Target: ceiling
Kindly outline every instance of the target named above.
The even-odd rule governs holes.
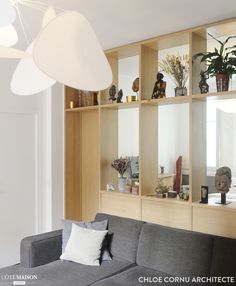
[[[91,23],[96,33],[103,48],[106,49],[153,37],[164,34],[181,30],[224,19],[231,18],[236,16],[236,0],[164,0],[166,1],[158,0],[39,0],[57,8],[57,13],[66,10],[76,10],[84,15]],[[40,12],[26,7],[21,10],[26,23],[30,27],[32,36],[36,35],[40,28],[40,24],[42,16]]]

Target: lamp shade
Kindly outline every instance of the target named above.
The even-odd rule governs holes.
[[[50,21],[56,17],[56,13],[54,9],[52,8],[54,7],[49,7],[46,11],[43,17],[42,24],[42,28],[46,28],[45,27]]]
[[[9,26],[1,27],[0,28],[0,46],[4,46],[8,47],[12,46],[16,44],[18,40],[18,36],[14,27],[12,26],[14,25],[7,25]]]
[[[11,89],[13,93],[23,96],[36,94],[41,92],[52,86],[55,82],[56,81],[50,78],[38,69],[33,60],[33,58],[29,58],[31,59],[21,59],[16,68],[11,81]],[[33,49],[34,45],[35,42],[32,42],[26,50],[27,55],[28,54],[32,54]]]
[[[50,77],[64,84],[74,88],[93,91],[98,91],[106,88],[112,83],[112,74],[110,66],[91,26],[84,16],[77,12],[67,12],[59,15],[51,21],[48,24],[40,33],[36,40],[33,55],[34,60],[37,66]]]
[[[14,22],[16,17],[16,13],[15,8],[14,8],[9,0],[1,0],[0,3],[0,27],[8,26],[9,25]]]
[[[10,58],[14,59],[27,58],[32,58],[32,55],[29,54],[25,52],[18,49],[2,46],[0,46],[0,58]]]

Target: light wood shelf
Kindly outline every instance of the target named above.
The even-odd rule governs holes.
[[[95,106],[89,106],[83,107],[73,108],[65,109],[66,112],[80,112],[94,110],[98,110],[99,106],[97,105]]]
[[[135,108],[139,107],[139,105],[140,101],[138,99],[137,101],[131,102],[115,103],[113,103],[101,105],[100,106],[101,109],[120,109],[131,108]]]
[[[159,198],[154,195],[148,195],[144,196],[141,196],[142,199],[155,201],[168,204],[179,204],[190,205],[190,202],[189,201],[185,201],[181,199],[177,198]]]
[[[112,191],[101,190],[100,192],[101,194],[105,194],[113,196],[113,195],[116,196],[126,197],[125,198],[128,196],[134,197],[136,198],[140,196],[138,195],[133,195],[132,193],[124,192],[119,192],[118,190]]]
[[[202,101],[209,100],[216,100],[227,99],[231,99],[236,98],[236,90],[231,90],[233,91],[219,92],[215,92],[204,94],[196,94],[192,95],[193,102],[195,100],[204,100]]]
[[[236,90],[218,93],[199,94],[199,74],[204,65],[196,61],[192,63],[191,59],[195,53],[207,51],[208,31],[216,37],[225,36],[236,34],[236,18],[164,35],[105,51],[113,73],[113,83],[118,87],[119,79],[119,61],[131,57],[138,57],[139,95],[136,102],[113,103],[109,101],[109,87],[105,90],[99,92],[97,98],[98,105],[69,109],[70,101],[78,101],[76,89],[65,87],[65,218],[92,220],[98,211],[147,221],[169,226],[228,236],[236,238],[236,224],[235,220],[236,202],[226,206],[216,205],[211,201],[206,205],[199,203],[201,185],[206,185],[206,127],[204,123],[206,118],[206,102],[212,100],[232,99],[236,97]],[[186,145],[188,149],[186,153],[190,190],[189,202],[178,199],[160,198],[149,196],[156,189],[159,170],[159,155],[157,151],[161,149],[160,136],[160,124],[158,116],[166,108],[184,109],[185,118],[181,117],[180,126],[184,119],[188,121],[188,129],[178,133],[178,138],[182,133],[187,134]],[[139,167],[139,195],[134,195],[127,193],[105,191],[107,183],[118,184],[117,172],[110,165],[112,160],[118,157],[119,125],[119,114],[136,108],[139,116],[137,123],[139,134],[137,139],[138,145]],[[173,97],[171,91],[164,99],[151,99],[152,92],[158,70],[158,62],[162,53],[168,53],[169,49],[175,48],[181,52],[182,47],[189,52],[190,62],[188,96]],[[172,140],[168,140],[174,144],[175,136]],[[126,93],[122,99],[126,100]],[[131,76],[130,87],[133,80]]]
[[[143,100],[142,99],[141,104],[146,105],[166,105],[175,104],[190,103],[191,101],[191,97],[189,96],[180,96],[176,97],[168,97],[160,99],[155,99]]]

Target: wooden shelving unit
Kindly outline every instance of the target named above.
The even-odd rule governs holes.
[[[138,57],[138,64],[140,91],[136,102],[113,103],[109,102],[109,88],[98,93],[98,105],[92,106],[70,108],[70,101],[77,101],[77,90],[65,87],[65,217],[72,219],[92,220],[98,211],[152,222],[175,227],[228,236],[236,238],[236,225],[235,221],[236,203],[226,206],[219,206],[212,203],[205,205],[199,204],[201,185],[206,185],[206,128],[204,124],[206,116],[206,103],[210,100],[216,100],[236,98],[236,90],[218,93],[213,90],[207,94],[200,94],[198,84],[200,79],[199,74],[204,65],[190,61],[190,68],[188,88],[188,95],[183,97],[175,97],[172,91],[168,91],[166,98],[162,99],[151,99],[152,91],[158,69],[158,63],[165,53],[170,53],[171,49],[188,52],[190,60],[196,52],[203,52],[207,50],[207,31],[218,37],[236,34],[236,19],[231,19],[226,21],[210,24],[179,32],[166,35],[106,51],[107,57],[113,71],[113,84],[120,88],[120,68],[119,61],[131,57]],[[160,114],[173,107],[184,111],[185,116],[184,120],[188,122],[187,129],[180,132],[179,136],[185,136],[186,140],[185,153],[185,161],[190,190],[190,197],[188,202],[177,199],[164,199],[153,197],[158,175],[161,157],[160,150],[164,150],[165,142],[161,138]],[[137,109],[138,118],[137,122],[138,134],[136,141],[138,146],[139,166],[139,179],[140,187],[138,195],[116,192],[105,192],[107,183],[112,183],[117,186],[118,182],[117,172],[110,165],[112,160],[119,156],[119,111],[128,110]],[[174,144],[178,137],[174,134],[169,141]],[[131,94],[124,94],[123,100],[125,101],[126,96]],[[171,86],[168,81],[166,86]]]

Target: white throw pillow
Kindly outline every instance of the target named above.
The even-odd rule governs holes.
[[[101,252],[102,243],[108,231],[99,231],[91,229],[82,228],[73,223],[72,225],[72,229],[70,237],[66,246],[65,251],[60,257],[63,260],[67,260],[87,265],[99,266],[99,260]]]

